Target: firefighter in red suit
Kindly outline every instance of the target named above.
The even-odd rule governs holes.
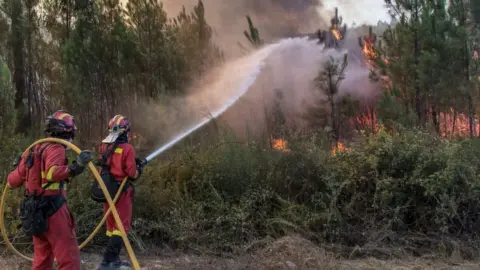
[[[143,164],[136,156],[134,148],[129,142],[128,136],[130,129],[128,118],[121,115],[117,115],[110,120],[108,125],[110,134],[102,142],[100,158],[108,156],[105,153],[111,153],[106,160],[110,173],[119,184],[127,177],[129,181],[120,196],[116,204],[116,208],[126,233],[130,232],[132,216],[133,192],[133,187],[129,182],[137,179],[141,175],[143,168]],[[128,262],[120,260],[120,253],[123,243],[121,233],[116,224],[113,216],[111,213],[107,218],[106,224],[109,240],[103,256],[99,269],[101,270],[114,269],[118,269],[123,266],[130,267]],[[108,203],[104,203],[104,211],[106,212],[109,207]]]
[[[55,258],[59,270],[80,270],[80,253],[76,238],[74,217],[69,210],[66,200],[66,191],[65,186],[69,177],[74,177],[82,173],[87,165],[92,159],[91,153],[83,150],[75,162],[69,165],[66,156],[66,147],[57,143],[43,143],[35,146],[28,154],[19,154],[14,163],[15,169],[9,174],[7,179],[9,187],[13,189],[22,186],[25,182],[26,198],[35,194],[42,194],[42,199],[48,200],[50,203],[46,212],[50,212],[45,221],[48,225],[48,229],[44,232],[33,236],[34,253],[32,270],[52,270]],[[69,114],[63,111],[58,111],[48,117],[45,126],[45,131],[49,137],[59,138],[70,141],[74,138],[76,129],[74,118]]]

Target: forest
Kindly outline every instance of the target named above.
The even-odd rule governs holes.
[[[349,64],[345,58],[333,59],[320,63],[321,71],[309,80],[324,97],[315,108],[304,108],[303,125],[291,125],[282,120],[282,109],[272,110],[267,131],[261,137],[237,139],[226,123],[219,121],[209,128],[209,136],[198,135],[182,143],[163,157],[151,162],[136,187],[132,233],[129,237],[138,253],[144,253],[159,248],[219,256],[248,252],[276,239],[295,234],[331,251],[348,257],[368,255],[384,258],[410,254],[417,256],[434,253],[449,256],[456,251],[465,259],[476,259],[480,251],[480,139],[480,0],[384,0],[394,23],[351,27],[359,36],[359,45],[369,70],[369,80],[381,86],[381,90],[366,103],[349,95],[341,95],[337,89],[348,76],[344,71]],[[120,112],[130,118],[136,134],[144,139],[143,150],[157,146],[148,122],[152,117],[143,115],[145,106],[168,103],[175,98],[185,96],[191,84],[226,61],[223,50],[216,42],[206,14],[207,7],[200,0],[192,10],[184,8],[177,14],[167,14],[161,2],[153,0],[129,0],[125,3],[115,0],[88,1],[48,0],[38,1],[0,0],[0,176],[5,180],[17,153],[42,136],[45,117],[59,109],[65,109],[75,116],[79,132],[74,143],[83,149],[96,148],[106,134],[108,119]],[[69,204],[77,219],[77,234],[81,240],[88,236],[102,215],[102,208],[88,197],[92,175],[86,174],[73,180],[69,186]],[[256,27],[255,17],[246,16],[241,42],[254,50],[270,42]],[[22,193],[19,189],[10,199],[7,211],[11,222],[15,222],[15,212]],[[104,238],[98,235],[92,245],[103,243]]]

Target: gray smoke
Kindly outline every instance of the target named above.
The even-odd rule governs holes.
[[[313,81],[322,69],[326,61],[331,57],[338,60],[342,59],[344,54],[348,53],[348,65],[345,71],[346,78],[340,83],[339,95],[349,94],[354,98],[366,102],[372,100],[380,91],[379,85],[371,82],[369,78],[369,68],[358,44],[358,35],[353,31],[346,34],[342,50],[330,49],[325,49],[314,41],[308,41],[304,39],[293,42],[288,46],[277,50],[268,57],[265,68],[247,94],[242,100],[221,118],[238,133],[241,134],[248,130],[249,135],[266,133],[268,119],[273,113],[273,107],[277,93],[281,92],[283,97],[280,102],[281,108],[288,126],[293,127],[302,127],[305,123],[303,117],[307,107],[312,105],[324,96],[321,90],[315,88]]]
[[[320,28],[325,28],[329,19],[325,20],[321,17],[319,12],[322,7],[320,0],[207,0],[203,0],[206,11],[207,22],[212,26],[215,36],[215,40],[228,56],[240,56],[243,52],[238,44],[239,42],[245,47],[249,47],[248,42],[244,36],[242,31],[247,30],[248,26],[246,19],[246,15],[250,15],[254,24],[258,29],[261,37],[265,42],[269,43],[280,38],[288,36],[293,36],[298,33],[307,33],[314,32]],[[170,17],[174,17],[184,6],[188,12],[197,4],[198,0],[163,0],[164,7]]]
[[[283,36],[288,36],[297,33],[306,33],[313,32],[320,28],[325,29],[327,25],[318,13],[322,6],[317,1],[301,0],[204,0],[207,19],[215,32],[216,41],[225,52],[231,56],[244,55],[235,61],[230,59],[222,66],[210,72],[190,88],[190,95],[159,104],[146,105],[145,110],[149,112],[141,115],[150,115],[152,119],[145,121],[149,126],[145,128],[146,137],[161,143],[165,143],[183,130],[218,108],[236,92],[240,86],[238,81],[250,71],[258,61],[255,51],[242,52],[238,43],[247,44],[243,31],[247,29],[246,14],[250,15],[266,43],[271,43]],[[325,50],[314,41],[303,39],[296,39],[276,50],[267,57],[264,68],[246,95],[221,117],[220,121],[224,121],[241,136],[247,132],[260,135],[264,132],[277,92],[283,92],[282,107],[288,123],[301,124],[302,119],[301,115],[305,112],[306,105],[322,95],[314,88],[313,81],[329,57],[341,58],[344,53],[349,53],[349,64],[346,71],[346,78],[342,83],[340,90],[342,94],[349,93],[360,99],[369,99],[378,93],[378,86],[371,83],[368,78],[369,71],[361,53],[356,34],[348,31],[344,44],[344,52],[333,49]],[[177,14],[183,6],[189,11],[196,4],[197,0],[167,0],[163,3],[169,15]],[[161,129],[161,136],[157,133]]]

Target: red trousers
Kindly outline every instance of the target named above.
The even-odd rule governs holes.
[[[121,220],[126,233],[130,231],[132,215],[133,193],[132,187],[128,187],[126,191],[121,194],[115,206]],[[110,213],[106,221],[107,232],[107,236],[115,236],[113,235],[121,236],[121,233],[116,224],[114,217],[112,213]],[[109,207],[108,203],[104,203],[104,208],[105,214],[107,210],[108,212]]]
[[[34,248],[33,265],[32,270],[49,270],[53,269],[54,258],[57,262],[58,270],[80,270],[80,251],[78,247],[75,230],[75,221],[73,216],[65,203],[55,214],[48,218],[49,231],[39,236],[34,236],[33,239]]]

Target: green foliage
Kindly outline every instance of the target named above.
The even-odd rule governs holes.
[[[3,59],[0,59],[0,102],[2,105],[0,115],[0,134],[8,136],[13,134],[12,126],[12,122],[15,117],[13,108],[14,108],[13,98],[14,96],[14,90],[11,84],[11,75],[7,65],[6,64]]]
[[[373,68],[377,74],[388,76],[388,82],[386,86],[389,90],[394,89],[399,93],[398,97],[400,102],[404,104],[407,112],[414,111],[417,116],[417,125],[424,127],[428,126],[430,121],[436,132],[441,134],[442,125],[452,125],[452,123],[441,123],[440,114],[450,114],[453,108],[456,114],[460,113],[468,115],[469,136],[473,137],[475,132],[474,121],[476,107],[478,103],[478,80],[476,80],[479,70],[478,59],[473,58],[475,47],[478,54],[478,32],[475,21],[475,14],[474,3],[470,6],[467,1],[450,1],[447,8],[445,1],[385,1],[392,16],[398,23],[393,27],[389,27],[383,35],[382,46],[376,46],[377,59]],[[380,76],[373,76],[377,81]]]
[[[146,244],[157,245],[159,241],[174,248],[190,249],[218,254],[235,251],[239,248],[266,237],[278,237],[291,233],[299,233],[311,239],[361,246],[375,240],[377,246],[389,245],[391,240],[420,234],[433,235],[441,242],[452,237],[466,238],[476,241],[476,227],[480,225],[480,220],[476,214],[480,207],[478,200],[480,189],[476,176],[480,171],[480,141],[474,140],[469,141],[449,142],[421,131],[405,130],[387,133],[382,128],[376,136],[366,136],[349,146],[348,150],[332,155],[328,145],[324,148],[312,138],[294,136],[288,139],[295,143],[288,152],[265,149],[256,143],[238,144],[229,135],[215,145],[204,148],[186,148],[170,159],[150,164],[136,188],[134,232]],[[80,221],[79,231],[86,233],[99,218],[100,207],[95,207],[86,196],[89,182],[77,179],[70,202]],[[430,239],[421,245],[433,245]]]
[[[372,64],[372,77],[379,81],[385,75],[388,82],[372,116],[377,115],[381,128],[375,136],[356,134],[348,123],[362,109],[360,103],[349,96],[339,96],[338,89],[345,76],[346,57],[340,61],[329,60],[313,80],[321,97],[307,112],[305,118],[310,125],[296,135],[288,131],[282,109],[282,94],[277,92],[273,108],[273,124],[265,138],[240,142],[229,134],[208,140],[216,145],[187,146],[165,159],[150,163],[136,189],[133,236],[139,247],[145,242],[156,245],[161,242],[180,249],[206,250],[217,254],[235,251],[263,238],[276,237],[295,232],[318,241],[363,246],[372,241],[380,245],[407,239],[409,235],[433,235],[438,241],[430,249],[446,246],[442,241],[449,238],[479,240],[475,230],[480,226],[478,197],[480,188],[478,184],[480,144],[479,140],[449,141],[440,138],[440,114],[468,114],[472,124],[478,106],[480,62],[470,56],[478,49],[478,9],[459,0],[446,9],[442,1],[385,1],[398,22],[383,33],[382,44],[374,44],[377,57]],[[135,114],[146,103],[162,104],[154,110],[164,111],[163,105],[185,93],[186,88],[223,60],[222,53],[213,41],[213,31],[207,21],[205,7],[200,0],[190,12],[184,8],[175,16],[166,13],[161,2],[150,0],[129,0],[123,8],[118,1],[89,1],[71,2],[47,0],[40,7],[38,1],[0,0],[0,88],[0,175],[5,176],[17,151],[39,133],[40,126],[47,113],[64,107],[77,116],[81,145],[90,145],[104,135],[106,122],[117,109],[147,124],[156,120],[156,113]],[[92,202],[88,195],[92,176],[83,175],[69,185],[69,203],[77,218],[78,234],[82,240],[88,235],[102,215],[102,206]],[[243,34],[256,48],[265,44],[251,18],[247,15],[248,29]],[[21,193],[19,189],[8,201],[9,222],[13,222]],[[288,150],[284,151],[267,146],[272,135],[287,140]],[[331,140],[337,143],[351,139],[346,151],[339,150],[332,154]],[[429,120],[435,128],[436,136],[423,131]],[[158,126],[142,133],[146,137],[158,136]],[[14,131],[19,127],[19,131],[33,130],[21,138]],[[42,8],[42,17],[35,13]]]
[[[2,149],[0,157],[0,175],[2,175],[2,170],[7,169],[10,165],[13,159],[18,152],[19,148],[17,145],[19,137],[15,134],[16,124],[16,117],[14,107],[14,90],[11,81],[12,81],[11,74],[4,60],[0,58],[0,104],[3,104],[0,107],[0,149]]]
[[[382,96],[377,105],[377,111],[379,120],[381,121],[388,130],[394,130],[399,125],[410,128],[414,127],[415,123],[416,117],[413,113],[414,112],[407,110],[410,109],[400,102],[398,100],[399,95],[397,89],[392,89],[392,93],[384,92]]]
[[[471,0],[470,3],[470,8],[471,10],[474,23],[477,28],[480,27],[480,1],[476,0]]]
[[[222,53],[213,42],[212,30],[206,20],[203,2],[199,0],[190,13],[184,9],[173,19],[169,19],[160,1],[136,0],[128,1],[125,10],[118,1],[71,2],[45,1],[42,5],[42,17],[36,14],[38,1],[28,2],[13,0],[5,0],[0,3],[8,18],[4,19],[2,11],[0,18],[0,37],[6,37],[9,42],[0,42],[0,53],[5,56],[13,75],[16,92],[15,99],[15,108],[20,121],[18,125],[21,130],[39,128],[48,114],[59,108],[63,108],[75,115],[80,115],[78,123],[83,143],[99,139],[104,128],[94,132],[92,127],[103,127],[112,114],[106,113],[120,108],[134,120],[134,114],[145,102],[158,101],[160,97],[181,95],[189,85],[224,59]]]

